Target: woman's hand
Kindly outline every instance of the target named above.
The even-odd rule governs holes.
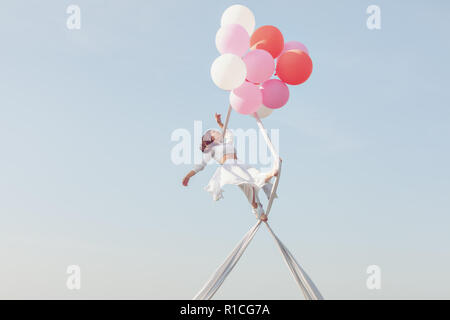
[[[190,177],[188,175],[184,177],[182,183],[183,186],[188,186],[189,181]]]
[[[223,125],[221,119],[221,114],[215,113],[215,117],[216,121],[220,128],[223,128]]]

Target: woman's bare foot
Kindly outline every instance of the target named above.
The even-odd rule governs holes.
[[[267,175],[265,179],[265,183],[269,182],[270,181],[272,177],[277,176],[278,176],[278,169],[274,169],[273,171],[268,174]]]
[[[265,183],[269,182],[271,178],[275,176],[276,177],[277,177],[279,173],[279,169],[277,168],[273,169],[269,174],[267,174],[265,181]],[[279,160],[280,164],[282,161],[282,160],[280,157]]]
[[[279,170],[277,169],[276,168],[273,172],[273,176],[277,177],[279,173]]]

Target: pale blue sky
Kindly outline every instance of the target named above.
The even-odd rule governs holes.
[[[359,299],[400,298],[450,298],[450,233],[450,158],[449,57],[450,3],[446,1],[171,1],[8,1],[0,3],[0,262],[0,298],[108,298],[191,299],[255,220],[239,190],[229,186],[222,201],[214,202],[203,189],[216,166],[210,166],[185,189],[180,182],[190,165],[175,166],[170,160],[171,134],[177,128],[193,129],[194,120],[203,120],[205,127],[213,126],[213,112],[227,112],[227,93],[216,88],[209,77],[210,64],[218,55],[213,41],[223,12],[230,4],[243,3],[254,11],[257,26],[271,24],[279,27],[287,40],[300,40],[308,46],[315,67],[307,84],[291,88],[290,102],[265,121],[266,127],[280,129],[280,150],[285,167],[271,218],[272,227],[314,280],[325,298]],[[263,227],[215,298],[303,299],[268,232]],[[76,292],[67,290],[65,270],[69,264],[79,264],[82,270],[82,289]],[[370,291],[365,287],[367,265],[378,264],[382,271],[382,290]],[[366,28],[366,7],[372,3],[381,7],[382,29],[374,32]],[[82,24],[79,32],[66,29],[67,5],[80,5]],[[233,113],[230,124],[231,128],[256,128],[254,120]]]

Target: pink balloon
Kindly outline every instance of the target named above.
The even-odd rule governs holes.
[[[303,51],[307,54],[309,55],[309,52],[306,46],[300,42],[296,41],[289,41],[291,42],[287,42],[284,44],[284,48],[280,56],[286,51],[295,49]]]
[[[247,80],[254,83],[261,83],[268,79],[273,75],[275,68],[275,63],[273,58],[271,54],[264,50],[258,49],[250,51],[242,58],[246,65],[247,71]]]
[[[233,90],[230,94],[230,103],[233,109],[242,114],[252,114],[258,110],[262,103],[262,93],[258,85],[245,81],[243,85]]]
[[[244,27],[238,24],[229,24],[221,27],[218,31],[216,35],[216,46],[218,50],[221,54],[229,53],[237,55],[241,57],[249,50],[250,43],[250,39],[249,35]]]
[[[282,81],[277,79],[271,79],[266,81],[261,85],[261,89],[263,101],[263,105],[267,107],[272,109],[276,109],[280,108],[286,104],[289,98],[289,89],[286,84]]]

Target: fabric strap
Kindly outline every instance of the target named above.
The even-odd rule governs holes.
[[[213,275],[204,286],[197,294],[193,299],[196,300],[207,300],[211,299],[216,292],[220,287],[239,260],[261,225],[261,220],[259,220],[244,236],[234,249],[222,264],[215,272]]]
[[[231,105],[230,103],[228,110],[224,126],[223,127],[222,135],[224,136],[225,134],[226,129],[227,129],[231,113],[232,109]]]

